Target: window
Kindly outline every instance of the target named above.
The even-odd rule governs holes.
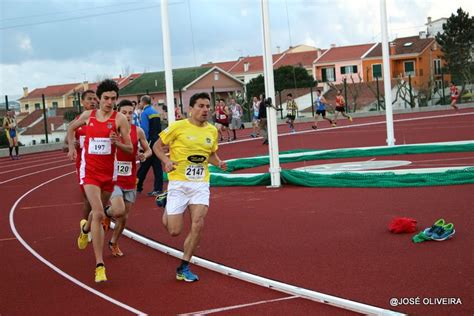
[[[52,108],[54,109],[58,109],[58,102],[52,102]]]
[[[372,75],[373,79],[378,78],[382,78],[382,64],[373,64],[372,67]]]
[[[439,90],[440,90],[444,87],[443,86],[442,80],[435,80],[435,87]]]
[[[409,47],[413,45],[413,42],[408,42],[402,45],[405,47]]]
[[[41,107],[40,103],[35,103],[35,110],[39,110]]]
[[[441,73],[441,59],[435,59],[433,60],[433,64],[434,74],[436,75],[440,75]]]
[[[29,104],[25,104],[25,111],[29,111]]]
[[[408,62],[404,62],[404,70],[405,76],[410,76],[408,75],[414,76],[415,74],[415,63],[412,61],[406,61]]]
[[[349,65],[351,66],[346,66],[340,67],[341,73],[342,74],[350,74],[357,73],[357,65]]]
[[[334,82],[335,80],[335,68],[322,68],[322,81],[325,82]]]

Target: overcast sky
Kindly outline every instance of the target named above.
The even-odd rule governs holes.
[[[22,94],[22,87],[33,89],[49,85],[97,80],[106,76],[118,76],[119,74],[163,70],[163,57],[159,0],[0,0],[0,93],[2,102],[5,94],[15,98]],[[193,66],[208,62],[234,60],[241,56],[262,55],[261,0],[169,0],[169,10],[172,62],[174,68]],[[331,43],[340,46],[375,42],[381,39],[380,31],[379,0],[269,0],[272,49],[275,54],[278,45],[282,51],[293,45],[306,44],[327,49]],[[423,30],[428,16],[433,18],[448,17],[460,7],[472,16],[474,12],[474,0],[387,0],[388,25],[390,38],[414,35]]]

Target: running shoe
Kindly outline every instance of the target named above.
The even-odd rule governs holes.
[[[152,192],[148,192],[147,195],[148,196],[155,196],[155,197],[162,193],[161,191],[150,191]]]
[[[124,255],[122,251],[120,249],[118,245],[118,243],[115,243],[109,242],[109,248],[111,251],[113,256],[116,257],[122,257]]]
[[[441,230],[445,224],[445,220],[443,219],[438,219],[434,224],[434,225],[429,228],[426,228],[423,232],[426,237],[431,238],[433,237],[434,233]]]
[[[105,265],[104,267],[103,265],[101,266],[96,267],[95,272],[95,281],[96,283],[103,282],[107,281]]]
[[[338,125],[336,123],[332,123],[332,127],[336,127]]]
[[[318,126],[313,125],[311,126],[313,130],[314,128],[316,131],[317,127]]]
[[[77,240],[78,248],[82,250],[86,248],[88,244],[88,233],[84,233],[83,231],[83,227],[87,224],[87,220],[83,219],[80,222],[80,234]]]
[[[166,207],[167,199],[167,191],[164,192],[156,196],[155,201],[156,205],[159,207],[165,208]]]
[[[352,122],[353,120],[351,116],[349,116],[349,121]]]
[[[435,231],[432,236],[432,240],[437,241],[443,241],[447,239],[449,239],[453,237],[455,233],[454,225],[452,223],[448,223],[448,224],[442,226],[442,228]]]
[[[198,276],[190,271],[189,266],[186,266],[182,268],[177,268],[176,277],[177,280],[183,280],[187,282],[194,282],[199,280]]]

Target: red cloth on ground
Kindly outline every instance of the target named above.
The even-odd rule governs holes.
[[[404,217],[397,217],[392,220],[388,227],[390,232],[395,233],[412,233],[416,231],[416,226],[417,222],[415,219]]]

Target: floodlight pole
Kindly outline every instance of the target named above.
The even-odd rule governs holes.
[[[265,97],[267,98],[271,98],[273,106],[275,103],[275,92],[273,70],[273,61],[271,51],[271,43],[270,36],[268,0],[261,0],[262,12],[263,39],[264,61]],[[267,125],[269,148],[270,168],[269,168],[271,179],[271,188],[277,188],[281,186],[280,171],[278,137],[276,111],[274,107],[266,107],[267,115]],[[264,99],[260,106],[265,106]]]
[[[172,63],[171,60],[170,35],[169,30],[168,7],[168,0],[161,0],[161,7],[162,27],[163,49],[164,58],[165,74],[166,98],[166,103],[168,111],[168,124],[173,123],[175,120],[174,87],[173,89]]]
[[[387,145],[390,147],[395,145],[393,118],[392,103],[391,82],[390,59],[389,53],[388,34],[387,23],[386,4],[386,0],[380,0],[380,13],[381,17],[382,39],[382,46],[383,68],[384,87],[385,99],[386,122],[387,130]]]

